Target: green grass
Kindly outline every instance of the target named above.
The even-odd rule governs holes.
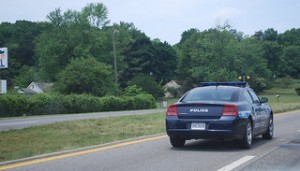
[[[166,115],[159,113],[161,114],[156,114],[132,116],[128,116],[86,120],[62,122],[43,126],[37,126],[20,130],[16,130],[0,133],[0,162],[17,159],[43,154],[89,146],[102,144],[146,135],[150,135],[165,132],[164,116]]]
[[[295,90],[296,87],[300,87],[300,85],[299,80],[295,80],[293,85],[292,83],[289,88],[284,88],[280,86],[276,87],[273,88],[264,92],[264,93],[258,96],[263,97],[268,97],[269,101],[269,105],[270,104],[272,108],[274,113],[284,112],[293,110],[300,109],[300,96],[298,96]],[[278,100],[275,95],[279,95],[280,96]]]
[[[289,111],[293,110],[300,109],[300,96],[297,95],[295,91],[291,91],[294,89],[286,89],[280,88],[276,88],[266,92],[265,94],[259,96],[262,97],[267,97],[269,100],[269,102],[268,102],[271,106],[272,108],[274,113],[277,113]],[[276,98],[276,95],[280,95],[279,99]]]

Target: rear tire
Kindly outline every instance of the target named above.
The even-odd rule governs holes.
[[[170,137],[170,143],[171,143],[173,147],[183,147],[185,143],[186,140],[179,137]]]
[[[253,138],[253,130],[252,125],[250,121],[251,120],[247,120],[247,124],[244,135],[243,139],[241,141],[242,146],[247,149],[250,149],[252,144]]]
[[[273,116],[270,116],[268,127],[267,132],[263,134],[262,135],[263,139],[265,139],[269,140],[273,138],[274,130]]]

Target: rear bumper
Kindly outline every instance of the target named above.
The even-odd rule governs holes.
[[[169,117],[169,115],[166,119],[166,130],[168,135],[171,136],[175,136],[186,139],[212,139],[216,138],[235,139],[241,139],[243,138],[246,127],[246,119],[241,119],[234,117],[221,117],[220,119],[216,120],[183,120],[173,116]],[[199,122],[207,124],[205,130],[192,130],[191,127],[191,123],[194,122]]]

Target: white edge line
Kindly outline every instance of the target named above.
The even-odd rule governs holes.
[[[239,166],[243,164],[244,163],[245,163],[255,157],[256,156],[244,156],[244,157],[236,161],[232,162],[232,163],[221,168],[216,171],[230,171]]]
[[[24,124],[28,124],[37,123],[36,121],[22,121],[24,122],[19,122],[5,123],[1,123],[0,126],[14,125]]]

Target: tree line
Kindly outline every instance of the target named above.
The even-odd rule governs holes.
[[[14,23],[2,22],[0,26],[0,46],[9,48],[9,68],[0,71],[0,78],[8,80],[9,87],[27,87],[31,81],[42,82],[55,82],[54,90],[63,94],[79,93],[78,94],[86,93],[100,96],[120,94],[122,90],[129,86],[137,85],[156,97],[162,96],[161,85],[173,79],[183,85],[183,91],[187,90],[203,81],[237,81],[240,75],[249,75],[251,79],[249,80],[255,89],[262,90],[271,86],[275,78],[286,77],[300,78],[300,28],[294,28],[279,34],[273,27],[263,31],[257,31],[253,36],[245,35],[241,32],[231,28],[230,25],[208,29],[203,31],[193,28],[182,33],[180,42],[172,46],[168,42],[163,42],[158,39],[151,40],[147,35],[130,23],[123,22],[110,24],[108,17],[108,11],[103,3],[92,3],[87,5],[80,11],[69,10],[63,11],[58,8],[48,14],[46,22],[18,21]],[[113,68],[114,58],[112,40],[113,35],[115,40],[118,74],[118,83],[115,82]]]

